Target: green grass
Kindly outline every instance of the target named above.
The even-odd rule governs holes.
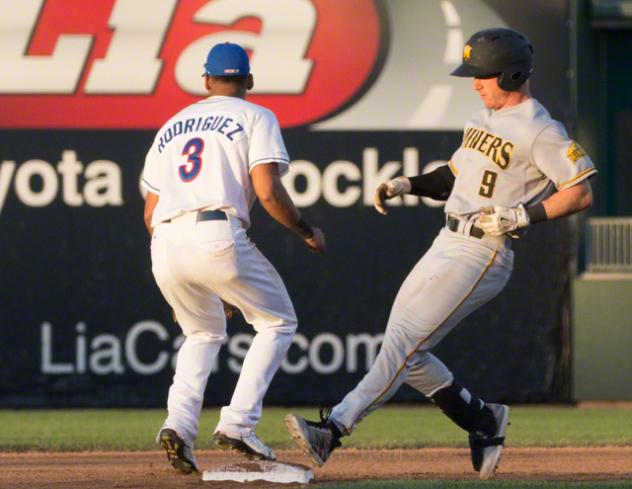
[[[110,410],[0,410],[0,445],[2,451],[48,450],[52,451],[101,450],[147,450],[156,449],[153,439],[166,414],[164,410]],[[557,446],[632,445],[632,409],[610,408],[518,407],[512,409],[511,424],[507,436],[509,446]],[[360,424],[352,436],[344,440],[344,447],[373,448],[450,447],[467,447],[466,435],[433,407],[386,407],[372,414]],[[257,430],[260,437],[275,448],[290,448],[292,444],[284,428],[283,417],[289,411],[314,419],[318,410],[311,408],[266,408]],[[203,410],[197,448],[212,448],[210,437],[218,419],[219,409]]]
[[[621,489],[630,487],[630,481],[612,482],[558,482],[536,481],[521,482],[515,481],[440,481],[399,480],[395,481],[373,481],[327,484],[317,485],[318,489],[440,489],[474,489],[478,488],[493,489]]]

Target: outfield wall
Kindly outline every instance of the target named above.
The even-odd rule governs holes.
[[[266,216],[257,204],[253,210],[252,238],[282,274],[300,319],[299,334],[270,389],[266,402],[283,404],[332,402],[340,397],[362,377],[375,356],[397,287],[428,246],[444,222],[440,203],[406,197],[385,219],[370,207],[376,183],[400,174],[411,175],[445,162],[459,145],[463,122],[480,104],[468,81],[447,76],[460,61],[462,46],[470,33],[489,26],[510,25],[528,34],[536,48],[536,70],[531,89],[559,120],[569,121],[567,13],[565,0],[539,0],[526,3],[482,0],[373,1],[283,0],[283,8],[269,9],[266,2],[230,0],[107,0],[94,3],[77,0],[29,0],[0,13],[0,24],[13,35],[0,37],[0,63],[8,75],[0,79],[0,226],[0,352],[9,367],[0,370],[0,406],[158,406],[164,403],[175,355],[182,338],[151,277],[147,237],[142,220],[143,197],[138,184],[144,156],[159,125],[177,109],[200,98],[199,72],[207,47],[226,39],[250,47],[256,88],[250,99],[271,108],[278,115],[293,165],[284,183],[308,220],[326,229],[329,248],[325,257],[308,254],[299,241]],[[458,326],[436,352],[475,393],[497,400],[523,402],[570,400],[569,270],[575,247],[575,231],[570,221],[540,225],[515,244],[516,271],[504,293]],[[230,338],[221,353],[207,392],[207,404],[226,404],[253,331],[238,318],[229,323]],[[406,386],[395,398],[403,402],[421,398]]]
[[[572,348],[573,352],[573,397],[577,400],[632,400],[632,385],[629,378],[632,373],[632,357],[629,352],[632,342],[632,330],[630,326],[632,287],[632,274],[612,273],[603,274],[587,273],[573,280],[573,303],[574,323]]]

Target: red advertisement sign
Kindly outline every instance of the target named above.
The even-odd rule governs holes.
[[[376,66],[384,40],[378,8],[372,0],[347,0],[340,2],[325,0],[277,0],[273,2],[232,0],[23,0],[0,12],[0,69],[0,128],[156,129],[179,109],[205,96],[201,74],[208,49],[217,42],[237,42],[250,52],[255,88],[248,99],[273,109],[283,128],[309,124],[338,110],[362,91]]]

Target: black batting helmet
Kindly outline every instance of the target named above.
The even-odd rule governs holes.
[[[450,74],[454,76],[485,78],[499,75],[498,84],[501,89],[508,91],[517,90],[529,77],[532,71],[533,48],[526,36],[514,30],[506,28],[493,28],[479,31],[472,35],[464,47],[462,64]]]

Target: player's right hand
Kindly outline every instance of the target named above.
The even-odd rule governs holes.
[[[406,177],[396,177],[396,178],[380,184],[376,188],[373,199],[373,204],[376,210],[385,216],[388,212],[385,206],[385,200],[410,192],[411,188],[410,180]]]
[[[309,250],[316,253],[324,253],[326,246],[325,234],[320,228],[316,227],[312,227],[313,232],[313,236],[309,238],[304,240],[305,243]]]
[[[517,229],[526,227],[530,224],[529,217],[526,209],[522,203],[515,207],[509,208],[501,206],[485,207],[480,209],[477,224],[487,234],[494,236],[500,236],[504,234],[510,234]]]

